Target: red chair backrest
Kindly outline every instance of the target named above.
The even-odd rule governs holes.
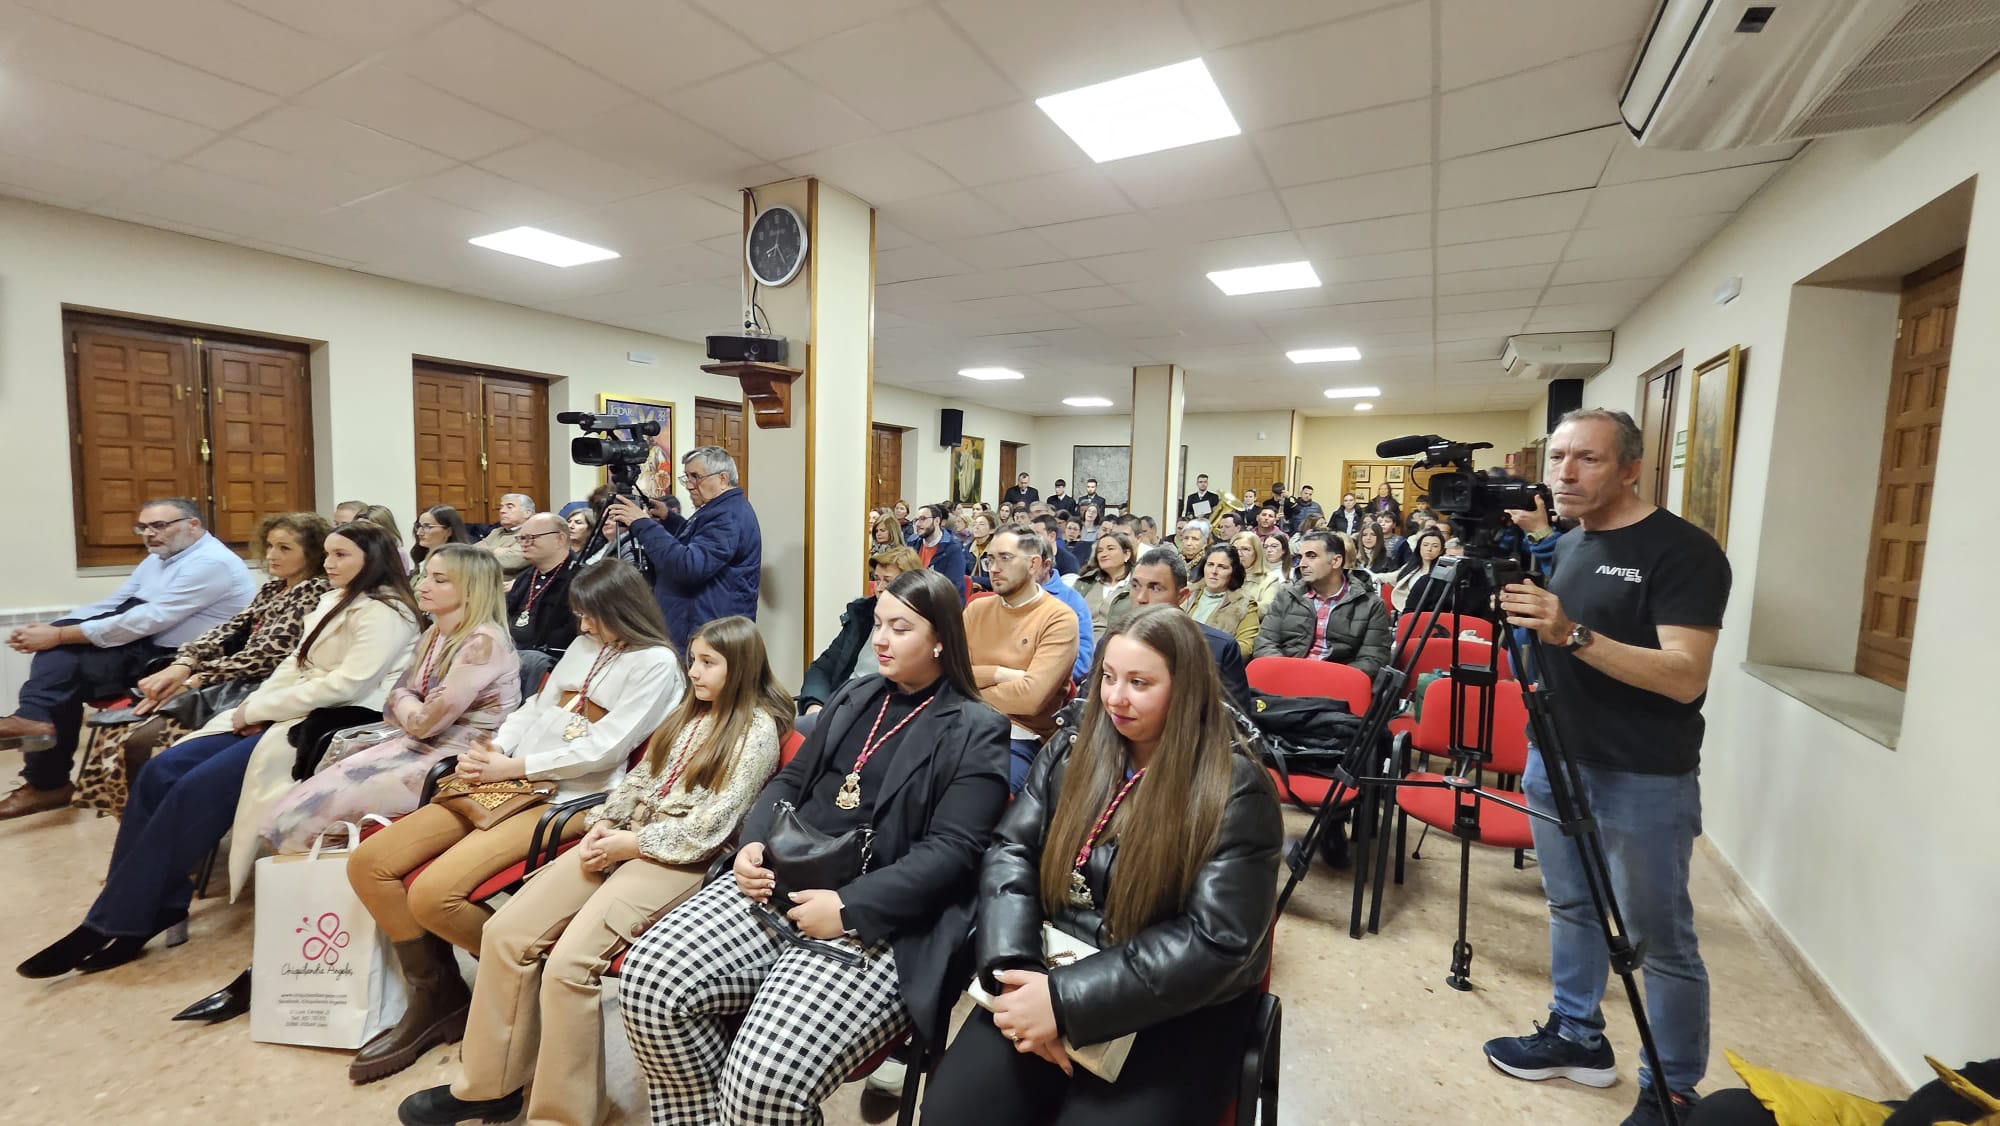
[[[1432,681],[1426,689],[1419,722],[1411,737],[1413,746],[1431,756],[1453,758],[1452,719],[1452,695],[1455,691],[1462,701],[1461,732],[1464,738],[1459,745],[1477,747],[1479,712],[1486,691],[1442,677]],[[1484,748],[1491,754],[1484,769],[1502,775],[1518,775],[1524,772],[1527,761],[1527,715],[1519,681],[1503,680],[1495,685],[1491,747]]]
[[[1367,710],[1372,688],[1370,678],[1356,668],[1330,661],[1278,656],[1253,658],[1245,669],[1248,681],[1255,691],[1270,695],[1331,698],[1345,701],[1353,714],[1362,716]]]
[[[1426,673],[1449,669],[1452,663],[1454,639],[1449,637],[1433,637],[1422,641],[1414,663],[1409,666],[1408,683],[1413,691],[1419,677]],[[1467,664],[1484,665],[1493,659],[1494,646],[1489,642],[1478,642],[1468,640],[1458,642],[1458,660]],[[1498,676],[1503,679],[1512,679],[1511,662],[1503,649],[1498,655]]]
[[[781,748],[778,766],[780,770],[791,763],[803,744],[805,737],[796,730],[789,730],[781,743]]]
[[[1470,615],[1439,614],[1425,639],[1447,638],[1469,631],[1473,633],[1481,640],[1490,643],[1493,639],[1493,627],[1490,621]],[[1432,621],[1432,616],[1427,612],[1405,612],[1397,621],[1395,633],[1396,644],[1403,644],[1406,637],[1418,627]]]

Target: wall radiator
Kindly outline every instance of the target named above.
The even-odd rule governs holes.
[[[18,700],[18,692],[28,676],[31,655],[19,653],[0,644],[0,715],[12,715]],[[0,641],[10,634],[15,626],[54,620],[69,612],[70,606],[15,609],[0,609]]]

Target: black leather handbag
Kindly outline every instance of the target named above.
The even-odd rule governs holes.
[[[791,907],[791,892],[816,889],[838,889],[866,872],[873,830],[862,826],[832,837],[804,823],[792,802],[780,802],[765,843],[764,865],[773,873],[774,886],[768,903],[754,905],[753,914],[782,940],[849,965],[862,965],[863,955],[829,941],[809,939],[800,934],[784,913]]]

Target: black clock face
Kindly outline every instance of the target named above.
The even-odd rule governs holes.
[[[758,281],[766,286],[781,286],[791,281],[798,273],[804,261],[807,250],[807,238],[804,224],[796,212],[788,207],[773,207],[759,214],[753,224],[746,246],[746,261]]]

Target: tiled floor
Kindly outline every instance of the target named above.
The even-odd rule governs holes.
[[[1514,871],[1505,855],[1475,850],[1471,939],[1477,949],[1473,993],[1457,993],[1444,984],[1454,918],[1456,852],[1434,838],[1403,888],[1392,887],[1381,934],[1356,942],[1345,936],[1349,878],[1321,868],[1304,883],[1279,927],[1274,987],[1285,1005],[1282,1122],[1302,1126],[1534,1123],[1538,1126],[1605,1126],[1619,1122],[1635,1097],[1636,1038],[1622,1000],[1610,1002],[1611,1025],[1625,1080],[1611,1090],[1514,1082],[1484,1064],[1478,1047],[1488,1036],[1526,1031],[1546,1002],[1546,923],[1534,870]],[[408,1091],[450,1079],[454,1049],[436,1049],[405,1074],[359,1089],[345,1080],[345,1053],[252,1043],[244,1020],[209,1028],[170,1023],[172,1012],[230,979],[250,959],[252,906],[205,898],[197,903],[190,943],[100,975],[37,982],[0,972],[0,1013],[7,1014],[0,1124],[197,1123],[203,1126],[394,1123],[394,1106]],[[1715,994],[1709,1087],[1733,1082],[1720,1053],[1727,1046],[1768,1065],[1881,1095],[1877,1065],[1849,1041],[1727,888],[1719,861],[1704,849],[1697,856],[1694,893]],[[116,824],[78,810],[0,824],[0,904],[6,904],[0,956],[9,966],[74,925],[97,892]],[[643,1096],[621,1042],[613,1047],[611,1081],[622,1102],[613,1123],[643,1122]],[[827,1120],[837,1126],[883,1121],[894,1113],[848,1086],[828,1101]],[[0,777],[10,786],[19,756],[0,753]]]

